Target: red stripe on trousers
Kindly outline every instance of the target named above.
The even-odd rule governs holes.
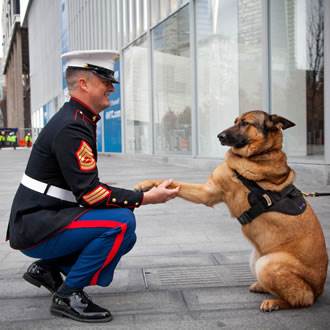
[[[125,234],[127,229],[127,224],[119,222],[106,220],[85,220],[81,221],[74,221],[64,228],[65,229],[91,228],[105,227],[106,228],[116,228],[121,227],[121,232],[117,234],[112,248],[107,256],[106,260],[101,267],[93,276],[90,282],[90,285],[96,285],[101,272],[113,259],[116,255],[122,243]]]

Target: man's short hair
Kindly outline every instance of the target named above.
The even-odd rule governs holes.
[[[78,81],[81,76],[82,76],[87,79],[88,79],[91,73],[89,70],[80,69],[71,67],[68,67],[66,70],[66,75],[65,75],[68,87],[69,92],[70,91],[74,90],[77,86]]]

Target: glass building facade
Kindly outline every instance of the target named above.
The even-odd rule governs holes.
[[[284,148],[291,160],[330,165],[330,95],[324,92],[330,87],[330,2],[325,0],[92,0],[34,0],[24,21],[31,32],[29,40],[31,71],[31,109],[37,119],[49,101],[58,108],[62,103],[62,75],[60,71],[60,54],[66,51],[90,49],[114,49],[120,51],[120,91],[122,152],[132,154],[178,156],[182,158],[222,158],[227,149],[219,144],[216,134],[232,124],[235,118],[245,111],[259,109],[284,116],[296,123],[295,127],[285,131]],[[44,18],[51,3],[58,15],[49,17],[46,25]],[[42,50],[41,39],[50,43],[47,52]],[[51,76],[56,78],[45,81],[44,76]],[[54,71],[49,75],[45,68]],[[50,33],[55,33],[54,38],[49,38]]]
[[[122,19],[128,22],[122,49],[124,80],[123,92],[125,117],[123,142],[127,153],[190,155],[194,157],[222,157],[227,149],[219,145],[216,137],[219,132],[232,124],[236,117],[246,111],[257,109],[282,115],[295,122],[297,126],[285,132],[284,147],[290,157],[324,159],[325,149],[324,60],[325,0],[246,0],[142,1],[126,1]]]

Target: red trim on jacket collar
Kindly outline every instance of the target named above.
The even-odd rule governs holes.
[[[72,99],[72,100],[77,102],[79,103],[92,113],[93,115],[97,115],[97,113],[95,113],[93,109],[85,103],[79,99],[73,96],[72,97],[71,95],[70,100]]]
[[[95,111],[88,105],[82,101],[77,98],[73,96],[71,96],[70,99],[71,100],[75,101],[79,103],[88,110],[94,115],[97,115],[97,113],[95,113]]]
[[[101,118],[97,117],[97,119],[98,120],[93,121],[93,118],[91,119],[86,115],[85,114],[82,109],[76,109],[75,114],[74,112],[74,117],[76,121],[79,114],[80,115],[83,121],[88,122],[93,125],[96,126],[97,121]],[[91,113],[88,111],[87,109],[88,113]],[[96,116],[97,115],[93,116],[94,117],[96,117]]]
[[[95,113],[92,108],[79,99],[75,97],[71,96],[70,99],[70,101],[73,101],[77,103],[83,107],[84,108],[80,110],[85,110],[84,113],[88,120],[89,119],[93,124],[97,124],[95,123],[100,120],[101,116],[100,118],[99,114]]]

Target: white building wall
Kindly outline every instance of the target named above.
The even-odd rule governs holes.
[[[70,50],[107,49],[119,50],[118,47],[118,24],[116,15],[119,4],[119,0],[92,0],[88,1],[84,0],[72,0],[67,1],[68,7],[69,40]]]
[[[61,0],[33,0],[28,13],[27,24],[29,31],[30,65],[31,99],[31,112],[38,111],[41,107],[49,102],[54,102],[55,98],[59,108],[64,101],[62,87],[61,51],[62,52],[61,40],[63,31],[61,17]],[[67,21],[68,33],[68,50],[109,49],[118,50],[118,23],[116,15],[118,10],[119,0],[66,0],[65,3],[68,13]]]
[[[38,111],[44,105],[62,93],[62,84],[60,55],[61,43],[61,34],[60,0],[34,0],[29,11],[28,18],[29,40],[30,64],[31,107],[31,113]]]

